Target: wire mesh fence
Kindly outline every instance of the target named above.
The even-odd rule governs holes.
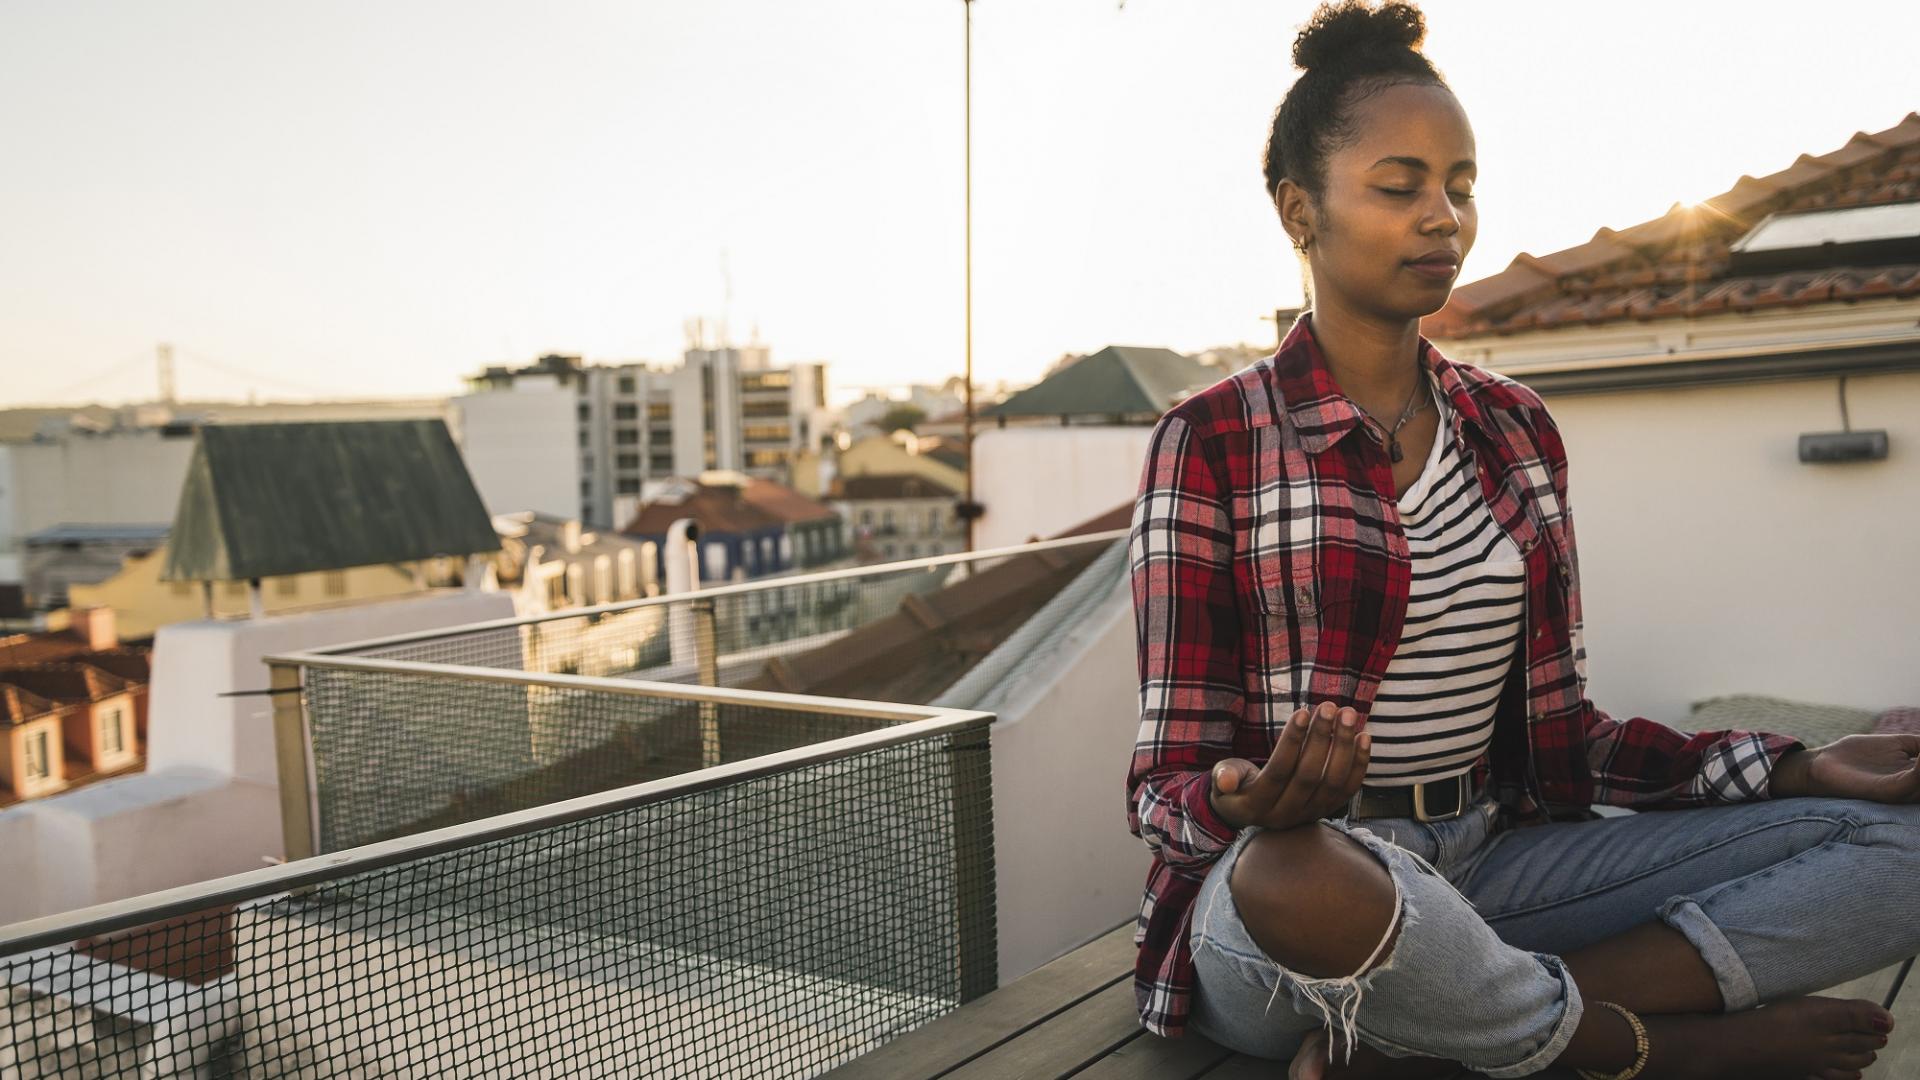
[[[23,934],[0,929],[0,980],[6,992],[0,1077],[804,1077],[816,1075],[994,986],[993,872],[986,716],[964,717],[917,723],[650,784],[235,878]],[[721,726],[776,728],[778,716],[730,712]]]
[[[608,676],[705,685],[749,686],[775,679],[768,671],[775,661],[809,657],[902,618],[917,620],[921,630],[938,630],[944,608],[1011,625],[1040,607],[1102,553],[1122,544],[1123,531],[983,553],[883,564],[858,570],[799,576],[429,633],[335,651],[372,658],[549,673]]]

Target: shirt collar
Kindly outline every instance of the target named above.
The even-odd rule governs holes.
[[[1313,335],[1309,311],[1299,315],[1272,359],[1272,369],[1287,419],[1295,428],[1303,450],[1316,455],[1343,438],[1347,433],[1362,426],[1362,411],[1340,390]],[[1424,335],[1417,337],[1420,362],[1451,405],[1451,424],[1456,441],[1462,440],[1462,423],[1471,423],[1485,431],[1488,422],[1456,367]]]

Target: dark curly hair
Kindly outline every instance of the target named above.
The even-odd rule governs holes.
[[[1326,155],[1352,135],[1350,113],[1355,102],[1388,86],[1409,82],[1446,86],[1444,79],[1420,49],[1426,31],[1424,16],[1412,4],[1396,0],[1375,7],[1361,0],[1322,3],[1298,33],[1293,44],[1293,62],[1302,72],[1276,110],[1263,162],[1268,199],[1275,200],[1281,179],[1291,179],[1317,199],[1324,188]]]

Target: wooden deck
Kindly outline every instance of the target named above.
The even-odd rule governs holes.
[[[1271,1080],[1285,1075],[1285,1064],[1235,1055],[1199,1037],[1171,1041],[1148,1034],[1138,1024],[1133,1001],[1132,966],[1135,953],[1130,922],[1006,986],[827,1074],[829,1080],[1152,1080]],[[1866,1075],[1867,1080],[1920,1076],[1920,989],[1904,988],[1896,1005],[1896,1036]],[[1831,995],[1883,1000],[1898,968],[1890,968],[1825,992]],[[1543,1080],[1567,1080],[1577,1075],[1570,1069],[1550,1069],[1537,1075]],[[1461,1080],[1482,1076],[1462,1071]]]

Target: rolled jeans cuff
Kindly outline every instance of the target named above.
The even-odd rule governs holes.
[[[1555,973],[1565,991],[1565,1005],[1562,1014],[1541,1046],[1515,1064],[1493,1067],[1480,1065],[1474,1066],[1493,1080],[1530,1076],[1547,1068],[1565,1049],[1578,1027],[1584,1013],[1584,1003],[1577,987],[1560,957],[1551,954],[1535,953],[1543,966]]]
[[[1683,935],[1697,950],[1713,975],[1723,998],[1723,1012],[1733,1012],[1753,1008],[1760,1001],[1750,972],[1727,938],[1690,896],[1676,896],[1663,903],[1658,910],[1659,917]]]

